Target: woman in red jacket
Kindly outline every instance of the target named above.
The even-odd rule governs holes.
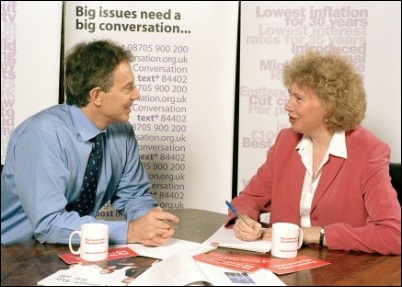
[[[230,210],[226,226],[232,226],[237,237],[243,240],[250,241],[260,237],[271,240],[271,228],[263,230],[258,222],[261,213],[271,212],[270,223],[281,222],[291,222],[299,225],[304,229],[304,244],[317,243],[332,249],[377,252],[383,254],[401,254],[401,209],[396,192],[391,185],[389,173],[390,147],[360,125],[366,110],[366,95],[362,77],[347,58],[333,53],[322,53],[310,51],[296,57],[284,67],[283,81],[290,94],[290,98],[285,107],[292,127],[280,132],[274,144],[269,150],[266,161],[258,170],[244,190],[232,202],[247,223],[237,218]]]

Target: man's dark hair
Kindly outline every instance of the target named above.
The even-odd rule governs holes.
[[[107,93],[113,84],[113,78],[116,67],[123,61],[131,62],[133,59],[131,52],[113,42],[105,40],[101,40],[88,43],[80,43],[73,47],[66,57],[65,62],[65,91],[67,104],[82,107],[88,105],[89,93],[94,87],[99,87]]]

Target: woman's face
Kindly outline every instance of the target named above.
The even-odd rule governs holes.
[[[313,90],[307,87],[300,88],[297,84],[292,84],[289,92],[291,97],[285,106],[285,110],[289,113],[289,121],[293,129],[297,132],[313,137],[327,131],[325,120],[327,113],[318,97]]]

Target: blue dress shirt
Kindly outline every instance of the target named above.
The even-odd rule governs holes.
[[[61,104],[49,108],[29,118],[16,128],[9,140],[5,164],[1,177],[1,244],[10,244],[34,238],[41,242],[67,244],[71,231],[80,230],[80,226],[85,223],[98,221],[95,217],[99,209],[110,200],[115,208],[126,213],[128,221],[139,218],[158,204],[148,191],[151,185],[147,173],[140,160],[138,145],[132,127],[128,122],[109,125],[105,131],[104,156],[96,196],[96,203],[91,215],[80,217],[76,211],[68,212],[64,209],[67,204],[78,200],[87,163],[92,147],[90,139],[101,132],[78,107]],[[110,221],[110,244],[127,244],[128,222]],[[75,237],[77,243],[79,238]]]

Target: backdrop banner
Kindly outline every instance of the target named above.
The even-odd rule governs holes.
[[[401,100],[400,96],[401,84],[400,80],[401,74],[401,2],[380,2],[332,1],[281,2],[277,1],[252,1],[241,3],[241,35],[240,92],[238,172],[237,193],[242,191],[261,164],[265,161],[267,152],[274,142],[279,130],[290,126],[287,113],[284,107],[289,98],[288,92],[282,83],[282,70],[285,63],[292,59],[294,55],[311,48],[323,51],[336,50],[349,57],[364,76],[368,100],[368,107],[365,119],[362,124],[390,145],[392,150],[391,160],[401,162]]]
[[[238,1],[196,2],[115,2],[67,1],[65,5],[65,45],[66,51],[79,41],[97,39],[110,39],[120,43],[133,52],[135,56],[133,67],[137,85],[142,97],[140,101],[134,102],[130,120],[140,146],[141,159],[148,171],[152,184],[151,192],[158,200],[161,207],[165,209],[197,208],[226,213],[225,199],[231,199],[232,186],[234,114]],[[99,216],[111,217],[116,216],[108,206],[101,210]]]

